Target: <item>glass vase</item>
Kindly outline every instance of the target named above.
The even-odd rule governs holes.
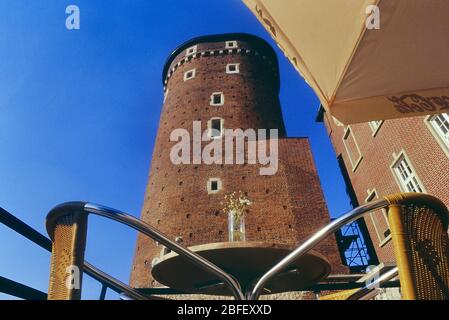
[[[245,235],[245,216],[243,212],[241,213],[234,211],[230,211],[228,215],[228,234],[229,242],[233,242],[244,241],[246,240]]]

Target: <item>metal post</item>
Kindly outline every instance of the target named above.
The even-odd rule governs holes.
[[[99,300],[105,300],[107,290],[107,286],[104,284],[103,283],[100,295]]]

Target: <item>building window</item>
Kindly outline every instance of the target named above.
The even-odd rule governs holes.
[[[197,45],[190,47],[186,49],[186,56],[189,56],[197,53]]]
[[[445,150],[445,151],[449,151],[449,115],[448,113],[444,113],[442,114],[434,115],[427,118],[427,121],[430,126],[431,129],[433,134],[438,138],[438,142],[441,143]]]
[[[343,137],[343,143],[352,166],[352,171],[354,172],[356,170],[363,158],[359,147],[350,127],[348,127],[345,132],[344,136]]]
[[[233,49],[238,47],[237,41],[226,41],[226,43],[225,48],[228,49]]]
[[[208,121],[208,127],[209,137],[213,139],[219,138],[222,137],[223,133],[223,128],[224,120],[221,118],[213,118]]]
[[[410,162],[403,151],[401,154],[393,164],[392,169],[397,180],[403,192],[424,192],[424,188]]]
[[[196,74],[196,69],[191,69],[193,70],[186,71],[184,74],[184,81],[187,81],[191,79],[195,78]]]
[[[226,68],[226,73],[229,74],[238,74],[240,72],[239,68],[239,64],[237,63],[233,63],[235,64],[228,64]]]
[[[372,131],[372,135],[375,136],[376,136],[377,133],[382,125],[384,121],[382,120],[378,121],[373,121],[369,122],[369,125]]]
[[[215,106],[220,106],[224,105],[224,96],[222,92],[212,93],[211,98],[210,105]]]
[[[344,124],[339,121],[339,120],[332,116],[331,115],[333,122],[334,122],[336,126],[340,127],[344,127]]]
[[[212,194],[217,193],[222,189],[222,184],[221,179],[217,178],[210,178],[207,183],[207,188],[208,194]]]
[[[387,213],[385,209],[380,209],[370,213],[370,217],[379,242],[379,246],[382,247],[391,240],[391,232],[389,226],[388,218]],[[368,195],[365,201],[367,203],[378,199],[378,196],[376,190],[372,190]]]
[[[160,256],[163,256],[168,254],[171,253],[171,249],[167,248],[168,247],[163,247],[161,251]]]

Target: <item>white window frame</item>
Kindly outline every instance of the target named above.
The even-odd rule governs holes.
[[[210,103],[211,106],[220,106],[224,105],[225,100],[225,96],[224,96],[223,92],[214,92],[213,94],[212,92]],[[220,95],[221,102],[217,104],[215,103],[214,102],[214,97],[218,95]]]
[[[228,49],[233,49],[238,48],[238,44],[237,41],[226,41],[225,44],[225,48]]]
[[[218,139],[223,137],[224,131],[224,119],[219,117],[212,117],[208,122],[208,137],[211,139]],[[214,121],[215,120],[220,120],[220,135],[218,135],[214,136],[213,134],[212,121]]]
[[[392,239],[391,230],[389,235],[385,237],[385,233],[382,233],[377,224],[376,220],[374,216],[377,212],[378,215],[380,213],[378,211],[374,211],[369,214],[375,231],[378,238],[379,246],[379,247],[383,247]],[[366,199],[365,198],[365,203],[368,203],[374,200],[379,199],[376,189],[371,189],[373,190],[368,190],[368,195]],[[380,209],[388,227],[386,231],[390,230],[389,222],[388,219],[388,215],[385,209]]]
[[[192,69],[187,71],[184,73],[184,82],[188,81],[189,80],[194,79],[196,76],[196,69]],[[191,74],[191,76],[188,75]]]
[[[186,49],[186,57],[193,55],[197,53],[198,46],[196,45],[191,47],[190,47]]]
[[[331,115],[333,122],[334,122],[336,126],[343,127],[344,127],[344,124],[339,121],[339,120],[332,116]]]
[[[240,63],[230,63],[232,64],[227,64],[226,69],[226,73],[229,74],[239,74],[240,72]],[[232,70],[230,69],[232,66],[235,67],[235,70]]]
[[[152,259],[151,263],[151,267],[154,268],[160,261],[160,257],[156,257]]]
[[[424,185],[420,179],[412,163],[407,155],[403,149],[399,154],[400,155],[395,156],[390,168],[402,192],[420,192],[425,193],[426,191]]]
[[[448,157],[449,157],[449,132],[445,134],[441,128],[435,121],[435,119],[439,117],[443,117],[445,121],[449,121],[449,113],[443,113],[441,114],[431,115],[425,118],[424,120],[427,126],[441,147]]]
[[[219,193],[222,189],[222,180],[219,178],[213,177],[215,178],[209,178],[209,180],[207,182],[207,190],[208,194],[214,194]],[[217,190],[212,190],[212,182],[217,182]]]
[[[343,140],[343,144],[346,150],[346,152],[351,163],[352,167],[352,170],[354,173],[363,159],[363,156],[360,149],[354,134],[350,126],[348,126],[345,131],[342,140]],[[351,134],[353,140],[356,147],[356,149],[359,155],[359,158],[355,160],[356,159],[352,159],[351,153],[346,141]]]
[[[372,136],[375,137],[380,129],[384,122],[384,120],[379,120],[381,121],[371,121],[370,120],[369,125],[372,131]]]

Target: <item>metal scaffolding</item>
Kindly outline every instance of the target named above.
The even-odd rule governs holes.
[[[344,263],[350,268],[351,272],[364,272],[368,266],[373,264],[372,257],[366,244],[364,236],[359,225],[360,219],[345,226],[338,231],[336,233],[337,242],[339,247],[341,256]]]

